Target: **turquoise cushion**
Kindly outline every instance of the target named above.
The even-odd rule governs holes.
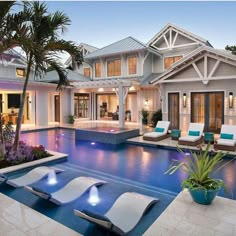
[[[155,132],[164,132],[164,128],[161,128],[157,127],[156,129],[155,127]]]
[[[188,135],[191,136],[199,136],[200,135],[200,131],[189,131]]]
[[[221,133],[220,136],[220,138],[225,139],[231,139],[232,141],[233,137],[233,134]]]

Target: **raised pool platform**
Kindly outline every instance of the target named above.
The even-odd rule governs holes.
[[[125,128],[123,129],[119,128],[99,127],[95,128],[76,129],[75,132],[75,136],[76,140],[85,140],[95,142],[107,143],[112,144],[119,144],[126,141],[127,139],[139,136],[139,129],[131,129]]]

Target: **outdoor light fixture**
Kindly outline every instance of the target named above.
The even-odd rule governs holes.
[[[185,109],[186,105],[186,93],[183,93],[183,106]]]
[[[149,100],[147,98],[144,103],[145,106],[148,106],[149,104]]]
[[[229,108],[233,108],[233,92],[229,92]]]

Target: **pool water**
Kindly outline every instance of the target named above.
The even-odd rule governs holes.
[[[176,193],[181,192],[181,181],[186,177],[185,173],[178,171],[172,175],[168,175],[164,174],[172,162],[173,159],[181,159],[182,157],[180,153],[173,149],[159,148],[147,146],[142,146],[127,144],[114,145],[80,141],[75,140],[75,131],[67,129],[56,129],[37,132],[22,133],[21,139],[31,144],[43,144],[48,149],[69,154],[68,162],[73,165],[109,174],[110,175],[134,181],[148,186],[152,186],[156,188],[164,189],[171,192]],[[236,161],[232,161],[218,172],[215,177],[225,180],[228,191],[225,195],[222,190],[219,195],[231,198],[236,199]],[[229,161],[227,157],[224,161]]]

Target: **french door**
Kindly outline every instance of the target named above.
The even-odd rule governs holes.
[[[60,95],[55,95],[54,98],[54,105],[55,107],[54,106],[55,110],[55,122],[60,122]]]
[[[205,131],[209,131],[219,133],[220,131],[221,125],[223,124],[224,120],[224,92],[204,92],[200,93],[192,93],[191,96],[191,122],[204,123],[205,125]]]
[[[179,129],[179,93],[169,93],[168,96],[168,119],[170,122],[170,129]]]

